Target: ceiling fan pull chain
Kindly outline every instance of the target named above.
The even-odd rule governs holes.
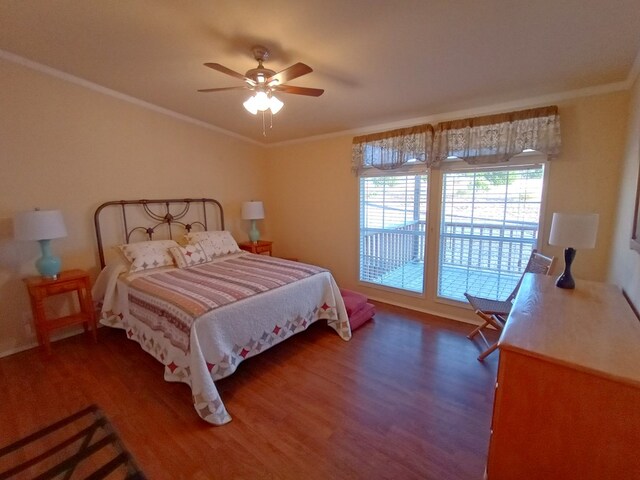
[[[265,120],[265,113],[266,112],[262,111],[262,128],[263,132],[262,132],[264,137],[266,137]]]

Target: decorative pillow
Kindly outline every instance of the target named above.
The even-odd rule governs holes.
[[[169,247],[169,249],[177,265],[181,269],[205,263],[209,260],[207,255],[204,249],[200,243],[196,241],[196,243],[184,246]]]
[[[122,253],[126,260],[130,262],[129,271],[131,273],[152,269],[165,266],[171,266],[175,265],[174,260],[168,248],[179,246],[174,240],[154,240],[152,241],[147,241],[121,245],[117,247]]]
[[[231,233],[227,231],[207,231],[203,232],[193,232],[186,235],[189,244],[200,243],[202,246],[209,259],[211,259],[218,256],[241,251]]]

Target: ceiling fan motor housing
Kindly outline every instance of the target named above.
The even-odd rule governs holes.
[[[253,80],[258,84],[263,84],[265,81],[276,73],[274,70],[259,67],[257,68],[251,69],[246,72],[245,76]],[[259,79],[262,78],[262,81]]]
[[[251,69],[246,72],[245,76],[255,81],[259,85],[264,84],[266,80],[277,73],[273,70],[264,68],[263,63],[270,57],[269,51],[265,46],[257,45],[251,48],[255,59],[259,64],[257,68]]]

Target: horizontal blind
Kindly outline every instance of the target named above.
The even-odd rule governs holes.
[[[543,165],[509,169],[444,172],[443,183],[438,284],[438,296],[463,301],[465,292],[481,297],[504,300],[511,293],[523,271],[533,248],[537,243],[543,183]]]
[[[427,200],[427,175],[393,175],[393,176],[360,177],[360,280],[390,287],[421,293],[424,287],[424,266]]]

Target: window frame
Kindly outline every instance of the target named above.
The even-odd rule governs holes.
[[[381,170],[373,167],[369,167],[358,176],[358,243],[357,247],[358,257],[357,284],[364,287],[381,290],[386,292],[400,294],[407,297],[424,298],[427,296],[427,277],[428,273],[427,266],[429,247],[429,241],[430,237],[429,233],[431,185],[431,179],[432,177],[430,169],[426,169],[424,164],[416,162],[412,164],[406,165],[402,168],[391,170]],[[427,176],[427,191],[424,198],[426,208],[424,249],[422,253],[424,258],[424,265],[422,279],[422,291],[418,292],[401,288],[370,282],[360,279],[362,268],[361,235],[361,219],[362,201],[361,192],[363,179],[372,178],[378,178],[391,177],[393,176]]]
[[[511,170],[539,165],[543,166],[543,179],[540,206],[538,237],[534,248],[541,250],[541,245],[545,244],[548,236],[546,217],[547,194],[551,164],[546,155],[535,151],[520,154],[506,162],[498,164],[485,164],[475,165],[469,164],[458,158],[450,158],[437,169],[440,173],[437,180],[438,186],[437,197],[430,198],[432,207],[429,212],[433,214],[433,218],[428,218],[427,223],[435,227],[434,235],[433,250],[437,253],[431,256],[435,258],[429,264],[430,270],[424,275],[430,285],[429,296],[435,303],[467,309],[472,309],[468,302],[444,297],[438,295],[438,274],[440,258],[441,238],[442,192],[445,173],[452,172],[495,171]],[[431,187],[430,194],[436,194],[435,189]],[[427,249],[433,246],[428,244]]]

